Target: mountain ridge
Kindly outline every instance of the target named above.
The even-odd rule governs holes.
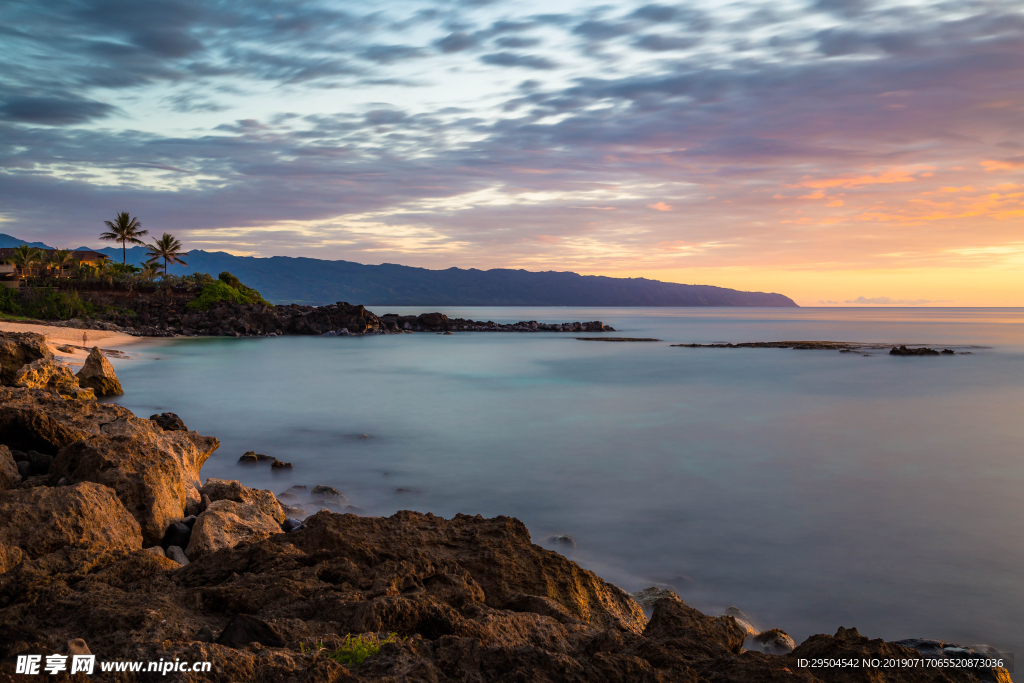
[[[463,269],[455,267],[439,270],[396,264],[366,265],[348,261],[285,256],[257,257],[232,255],[225,252],[194,250],[185,259],[189,266],[172,265],[168,270],[174,274],[230,271],[273,303],[299,303],[320,305],[342,301],[364,302],[376,306],[485,306],[688,307],[724,306],[737,307],[797,307],[793,299],[777,293],[748,292],[709,285],[689,285],[642,278],[616,278],[563,271],[529,271],[521,269]],[[126,251],[127,261],[139,266],[146,261],[146,247],[136,246]],[[123,251],[118,247],[102,247],[94,249],[119,262]],[[0,246],[13,237],[0,234]]]

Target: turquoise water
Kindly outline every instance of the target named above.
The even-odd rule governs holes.
[[[179,339],[162,346],[141,346],[136,360],[114,361],[127,393],[119,402],[143,416],[171,409],[199,432],[218,436],[223,444],[203,469],[204,476],[225,477],[280,492],[295,484],[336,486],[362,514],[390,514],[400,509],[519,517],[528,525],[536,542],[555,548],[628,591],[652,585],[672,586],[687,602],[711,614],[736,604],[762,628],[780,627],[800,639],[852,625],[871,638],[931,637],[1024,652],[1024,458],[1024,309],[442,309],[446,314],[501,322],[602,320],[626,336],[658,337],[665,343],[585,343],[561,333],[429,333],[352,338]],[[976,345],[972,355],[908,358],[823,351],[671,348],[668,343],[786,339]],[[295,463],[293,470],[280,473],[235,464],[246,449]],[[576,550],[545,544],[551,534],[571,534]],[[423,312],[370,306],[377,313]]]

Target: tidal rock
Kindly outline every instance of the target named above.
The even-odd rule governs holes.
[[[241,464],[249,464],[253,465],[257,464],[258,460],[255,453],[252,451],[250,451],[245,453],[239,458],[238,463]]]
[[[236,502],[232,500],[216,500],[199,516],[191,534],[186,554],[192,560],[225,548],[232,548],[244,541],[260,540],[277,533],[282,533],[280,521],[255,505]]]
[[[123,395],[124,392],[113,367],[103,354],[98,347],[93,347],[82,368],[76,375],[80,387],[93,389],[97,396]]]
[[[943,355],[955,355],[955,351],[952,350],[947,348],[948,349],[943,349],[940,353]]]
[[[166,553],[167,557],[180,565],[184,566],[189,564],[189,560],[185,552],[181,547],[174,545],[167,548]]]
[[[629,594],[645,611],[653,610],[655,602],[663,598],[679,600],[679,596],[672,590],[654,587],[649,587],[637,592]]]
[[[278,499],[282,499],[294,501],[301,500],[309,500],[309,491],[307,486],[303,485],[294,485],[277,496]]]
[[[282,530],[286,533],[300,529],[304,528],[304,525],[299,520],[292,518],[287,518],[281,525]]]
[[[0,491],[17,487],[22,481],[22,476],[11,452],[7,446],[0,445]]]
[[[16,373],[23,367],[41,359],[52,359],[53,355],[46,343],[44,335],[36,333],[22,333],[0,332],[0,384],[8,386],[13,385]]]
[[[66,353],[73,353],[77,350],[75,348],[69,345],[63,345],[56,347],[59,352]]]
[[[271,491],[250,488],[243,485],[239,481],[208,478],[200,491],[209,497],[211,501],[218,501],[227,500],[254,506],[279,523],[285,520],[284,513],[276,498]]]
[[[760,632],[753,624],[752,619],[736,607],[732,605],[724,611],[723,616],[732,616],[745,632],[748,638],[752,638],[758,636]]]
[[[83,482],[72,486],[56,488],[38,487],[27,489],[16,489],[0,492],[0,517],[4,522],[0,527],[0,542],[21,548],[29,558],[35,558],[69,547],[84,547],[98,544],[106,549],[131,551],[142,549],[143,541],[139,525],[110,488],[91,482]]]
[[[181,548],[187,547],[192,531],[191,527],[181,522],[175,522],[168,527],[163,537],[160,545],[166,549],[172,546],[177,546]]]
[[[761,633],[753,637],[753,643],[757,649],[766,654],[775,655],[784,655],[792,652],[796,645],[794,641],[788,634],[781,630],[776,628]]]
[[[940,352],[930,348],[921,347],[909,349],[905,344],[898,347],[894,347],[890,350],[889,355],[906,356],[923,356],[940,355]]]
[[[154,422],[165,431],[189,431],[182,419],[173,412],[165,412],[160,414],[152,415],[149,419]]]
[[[271,625],[264,621],[250,615],[238,614],[232,618],[217,639],[215,643],[232,648],[239,648],[252,643],[258,643],[266,647],[284,647],[284,641],[279,632]]]
[[[293,465],[289,462],[285,462],[277,460],[273,460],[275,461],[271,464],[271,469],[292,469]]]
[[[654,603],[653,614],[643,633],[644,637],[664,643],[671,640],[675,647],[695,646],[717,650],[722,654],[727,652],[738,654],[744,642],[746,634],[733,617],[725,616],[715,618],[703,614],[677,599],[663,598]]]
[[[577,544],[574,538],[569,535],[553,535],[546,538],[547,542],[572,548],[576,548]]]
[[[310,497],[312,502],[319,502],[323,501],[341,504],[346,501],[345,496],[335,488],[329,486],[319,485],[314,487],[310,492]]]
[[[296,518],[305,516],[305,511],[303,507],[289,505],[279,501],[283,512],[288,517]]]

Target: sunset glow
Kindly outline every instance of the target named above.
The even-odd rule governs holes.
[[[1024,302],[1024,9],[1019,2],[996,0],[966,4],[853,0],[671,4],[555,2],[486,3],[416,0],[371,7],[349,2],[218,4],[174,0],[152,3],[6,3],[0,11],[3,24],[22,28],[2,35],[0,111],[0,232],[75,247],[94,244],[104,217],[129,209],[153,233],[174,232],[188,247],[259,256],[290,255],[431,267],[524,268],[647,278],[785,293],[802,305],[1023,306]]]

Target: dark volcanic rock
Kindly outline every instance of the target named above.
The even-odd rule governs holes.
[[[257,643],[269,647],[284,647],[284,640],[275,628],[266,622],[250,615],[238,614],[231,619],[217,639],[216,643],[233,648],[238,648],[251,643]]]
[[[160,544],[165,550],[172,546],[176,546],[180,548],[186,548],[192,531],[191,527],[182,522],[177,522],[169,525]]]
[[[166,412],[156,415],[152,415],[149,419],[154,422],[166,431],[189,431],[181,418],[172,412]]]
[[[940,355],[940,352],[930,348],[921,347],[917,348],[908,348],[905,344],[898,347],[894,347],[890,350],[889,355],[906,356],[923,356]]]

